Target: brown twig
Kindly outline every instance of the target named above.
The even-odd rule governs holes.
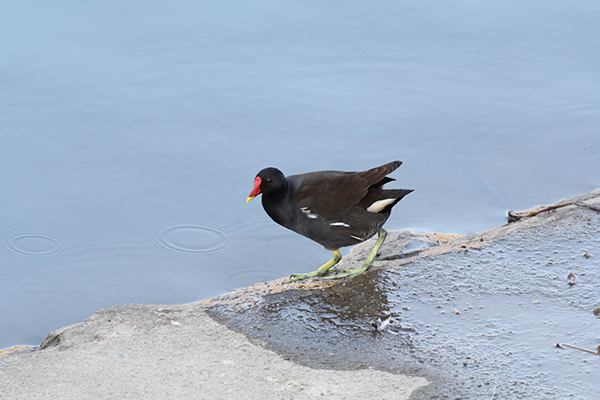
[[[598,346],[598,350],[596,351],[594,351],[571,345],[569,344],[564,343],[560,344],[557,344],[556,347],[563,348],[563,346],[579,350],[590,353],[596,355],[600,355],[600,346]]]
[[[509,222],[514,222],[526,218],[531,217],[544,212],[548,212],[565,206],[574,205],[589,208],[598,212],[600,212],[600,207],[579,201],[569,201],[567,202],[559,203],[552,205],[543,207],[539,207],[533,210],[520,212],[508,211],[508,218]]]

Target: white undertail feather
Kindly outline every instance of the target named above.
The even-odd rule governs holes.
[[[381,211],[386,207],[396,201],[398,199],[392,198],[388,199],[386,199],[377,201],[370,205],[366,210],[366,211],[370,212],[377,213]]]

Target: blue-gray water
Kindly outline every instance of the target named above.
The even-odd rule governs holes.
[[[503,224],[507,209],[521,210],[600,188],[600,3],[593,1],[498,1],[312,2],[267,0],[254,2],[88,2],[28,1],[0,2],[0,348],[20,344],[39,344],[50,330],[85,319],[97,309],[123,303],[180,303],[210,298],[238,287],[314,269],[331,257],[322,247],[271,222],[257,200],[245,205],[255,174],[265,166],[277,166],[287,174],[327,169],[362,170],[400,158],[404,163],[389,186],[416,189],[395,208],[386,228],[466,234]]]

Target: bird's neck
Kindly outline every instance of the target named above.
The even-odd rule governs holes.
[[[290,188],[287,183],[278,190],[274,192],[262,194],[262,203],[263,207],[267,213],[273,220],[279,224],[287,227],[294,215],[294,208],[292,200],[293,193],[292,195]]]

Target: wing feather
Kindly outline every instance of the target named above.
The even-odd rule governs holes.
[[[369,187],[381,186],[394,179],[385,177],[401,165],[401,161],[394,161],[375,168],[360,172],[324,171],[291,176],[288,178],[295,180],[301,184],[295,196],[295,202],[301,208],[305,208],[327,220],[336,219],[347,213],[351,208],[357,205],[367,195]]]

